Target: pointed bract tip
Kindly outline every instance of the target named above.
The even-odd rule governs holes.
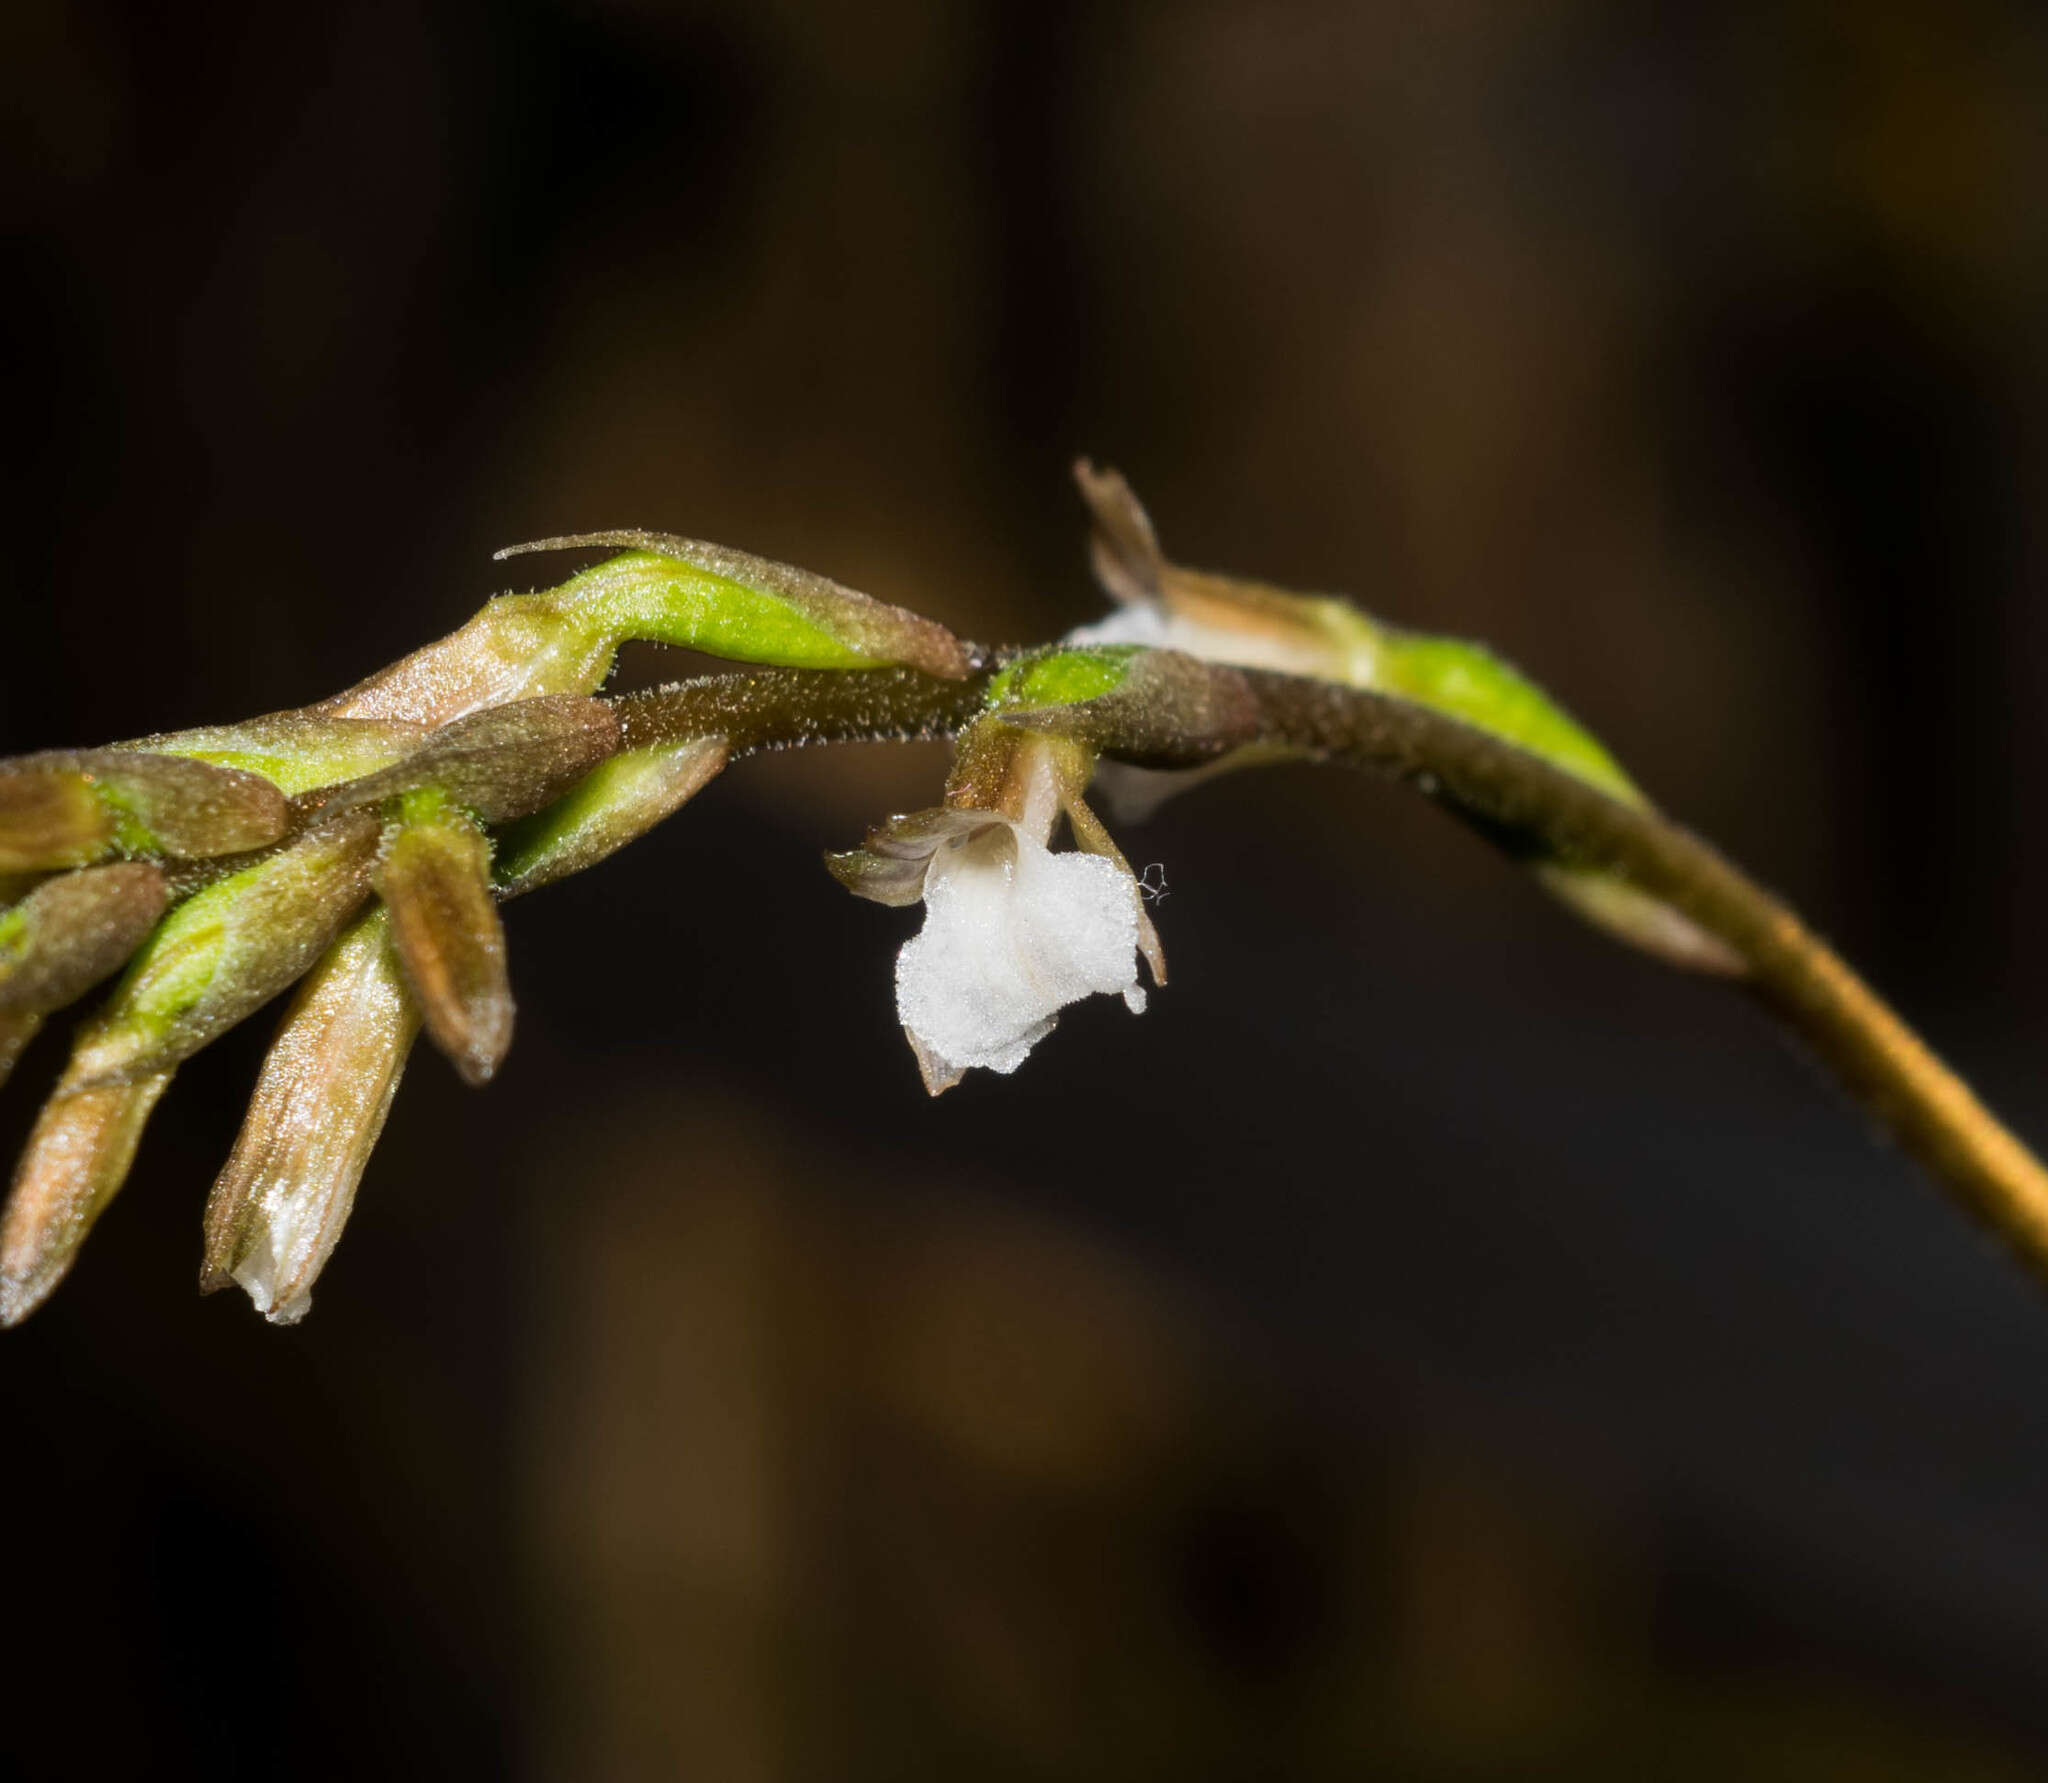
[[[0,1326],[13,1327],[35,1310],[62,1281],[95,1220],[121,1187],[129,1171],[147,1119],[170,1082],[170,1072],[132,1083],[82,1090],[59,1089],[45,1105],[19,1163],[4,1214],[0,1214]]]
[[[1085,457],[1076,460],[1072,472],[1094,524],[1090,540],[1091,563],[1098,581],[1113,598],[1127,605],[1157,600],[1167,567],[1152,521],[1123,476],[1114,469],[1099,470]]]
[[[929,1097],[935,1099],[964,1080],[965,1068],[954,1065],[929,1049],[915,1033],[907,1033],[923,1086]]]

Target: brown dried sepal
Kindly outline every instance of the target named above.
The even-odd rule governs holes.
[[[857,896],[892,907],[906,907],[922,900],[926,870],[933,855],[950,839],[969,836],[1006,821],[985,810],[934,808],[891,818],[869,830],[860,849],[826,854],[826,867],[843,886]]]
[[[494,1076],[511,1045],[515,1014],[503,929],[490,884],[490,843],[471,820],[445,806],[438,814],[405,819],[388,833],[375,884],[390,914],[394,944],[429,1034],[466,1082],[479,1087]]]
[[[1138,948],[1157,987],[1168,984],[1168,969],[1163,943],[1146,907],[1142,884],[1104,824],[1083,799],[1075,795],[1063,801],[1063,809],[1078,850],[1110,861],[1139,889],[1137,911]]]
[[[1126,604],[1138,604],[1159,599],[1162,579],[1172,571],[1162,552],[1151,519],[1120,472],[1113,469],[1099,470],[1085,457],[1075,462],[1072,472],[1094,522],[1090,540],[1091,564],[1100,584],[1115,599]]]
[[[1074,465],[1075,478],[1093,521],[1090,543],[1091,566],[1102,588],[1122,605],[1151,606],[1213,634],[1221,657],[1299,674],[1349,680],[1375,628],[1344,601],[1331,597],[1299,594],[1255,581],[1192,569],[1165,558],[1148,514],[1118,471],[1097,469],[1084,458]]]

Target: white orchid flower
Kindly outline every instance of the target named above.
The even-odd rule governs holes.
[[[1119,994],[1133,1013],[1143,1012],[1147,995],[1138,982],[1142,894],[1134,878],[1107,858],[1083,853],[1054,854],[1017,823],[1003,818],[942,842],[926,868],[923,884],[926,923],[897,956],[897,1008],[928,1088],[934,1095],[958,1082],[969,1067],[1011,1073],[1053,1028],[1059,1010],[1092,994]]]
[[[862,849],[829,858],[834,874],[859,895],[891,905],[925,904],[925,925],[899,952],[896,975],[898,1014],[928,1090],[937,1096],[975,1067],[1008,1075],[1053,1028],[1060,1010],[1091,995],[1118,995],[1135,1014],[1147,1006],[1137,964],[1142,954],[1156,982],[1165,982],[1164,959],[1135,875],[1063,771],[1060,744],[1011,732],[1002,744],[1009,757],[1005,809],[949,806],[897,818],[870,833]],[[1080,847],[1054,854],[1047,842],[1064,814]]]

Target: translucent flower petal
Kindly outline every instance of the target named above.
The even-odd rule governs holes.
[[[1011,1073],[1053,1026],[1058,1010],[1091,994],[1121,994],[1134,1013],[1145,1007],[1137,961],[1141,914],[1138,887],[1110,860],[1080,853],[1054,854],[1013,825],[1003,824],[965,840],[950,842],[935,854],[925,880],[926,926],[898,955],[898,1012],[934,1095],[975,1067]]]

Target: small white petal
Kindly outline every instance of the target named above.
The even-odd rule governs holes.
[[[1372,651],[1362,648],[1334,656],[1331,643],[1297,627],[1250,623],[1240,626],[1210,624],[1151,602],[1136,602],[1120,607],[1102,620],[1070,631],[1061,642],[1076,647],[1135,645],[1174,650],[1211,662],[1324,678],[1338,678],[1357,686],[1373,686],[1377,661]]]
[[[1061,641],[1066,645],[1083,648],[1125,645],[1141,645],[1156,648],[1173,648],[1172,631],[1176,622],[1170,621],[1163,608],[1150,600],[1121,605],[1102,620],[1072,629]]]
[[[1135,1011],[1144,1005],[1137,984],[1139,892],[1130,877],[1107,859],[1079,853],[1055,854],[1006,824],[943,847],[933,858],[925,883],[926,925],[900,952],[897,971],[898,1012],[934,1094],[972,1066],[1011,1073],[1052,1028],[1058,1009],[1091,994],[1120,994]]]

